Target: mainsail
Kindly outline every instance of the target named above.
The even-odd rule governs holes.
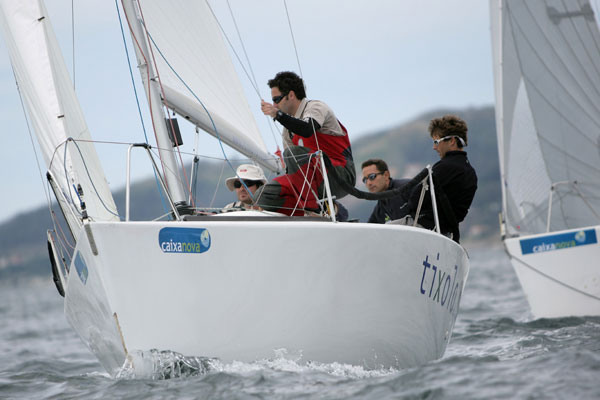
[[[491,14],[496,95],[496,111],[503,194],[503,209],[506,220],[508,234],[538,233],[547,231],[549,205],[550,199],[552,203],[549,225],[550,231],[600,224],[600,35],[596,18],[588,0],[566,1],[555,0],[539,1],[505,0],[491,0]]]
[[[0,21],[16,79],[23,101],[48,169],[52,174],[60,192],[58,197],[70,227],[74,232],[79,223],[82,211],[78,191],[80,185],[89,218],[98,221],[118,220],[117,210],[89,133],[68,72],[51,25],[48,20],[45,6],[40,2],[25,2],[9,0],[1,0],[0,5]]]
[[[180,0],[172,1],[147,0],[139,2],[138,15],[147,31],[152,53],[145,56],[149,60],[153,57],[161,84],[161,95],[166,105],[207,132],[218,138],[231,147],[273,171],[277,171],[279,167],[276,158],[268,153],[245,96],[244,91],[232,62],[220,29],[207,3],[203,1],[192,2]]]

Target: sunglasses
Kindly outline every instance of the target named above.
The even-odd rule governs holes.
[[[450,138],[455,138],[459,141],[462,146],[462,147],[466,147],[466,144],[464,140],[459,136],[455,135],[452,135],[441,138],[442,139],[433,140],[434,145],[438,145],[442,142],[448,140],[452,139]]]
[[[374,180],[377,176],[378,175],[382,175],[383,173],[384,172],[379,172],[377,173],[372,173],[368,175],[365,177],[363,177],[362,182],[365,183],[368,181],[370,181]]]
[[[249,180],[243,180],[244,184],[248,187],[250,187],[258,184],[258,182],[257,181]],[[233,184],[234,188],[238,189],[242,187],[243,186],[241,182],[238,180],[236,180]]]
[[[458,136],[447,136],[440,139],[434,140],[433,139],[433,143],[436,147],[437,146],[442,142],[449,140]]]
[[[282,101],[283,98],[287,96],[287,94],[281,94],[281,95],[273,97],[272,98],[273,103],[278,104]]]

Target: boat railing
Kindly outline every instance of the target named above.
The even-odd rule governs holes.
[[[328,203],[330,217],[333,222],[336,222],[335,207],[334,209],[333,199],[330,187],[327,171],[325,163],[323,156],[323,151],[318,151],[318,155],[320,166],[321,164],[322,172],[321,170],[324,180],[324,184],[326,191],[326,199]]]
[[[546,232],[550,232],[550,226],[552,214],[553,195],[556,190],[559,186],[570,186],[577,194],[583,201],[597,218],[600,219],[600,217],[588,200],[579,189],[579,182],[576,180],[572,181],[561,181],[553,183],[550,188],[550,193],[549,198],[547,219]]]
[[[420,213],[424,199],[427,189],[430,188],[430,193],[433,212],[434,215],[435,227],[436,232],[441,234],[441,231],[439,221],[439,216],[437,206],[435,190],[433,181],[432,168],[430,164],[426,166],[428,173],[426,177],[421,181],[422,187],[418,204],[414,219],[413,226],[417,226]]]
[[[127,159],[126,186],[126,208],[125,221],[129,221],[130,213],[130,181],[131,159],[131,150],[136,147],[145,149],[150,159],[156,175],[165,194],[176,220],[182,220],[176,206],[168,190],[165,182],[150,150],[151,146],[146,143],[135,143],[128,146]]]

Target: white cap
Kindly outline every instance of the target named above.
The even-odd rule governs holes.
[[[243,164],[237,167],[236,174],[238,176],[231,177],[226,179],[226,185],[230,191],[234,191],[234,182],[239,179],[245,180],[260,181],[264,184],[266,184],[267,180],[262,169],[258,166],[250,164]]]

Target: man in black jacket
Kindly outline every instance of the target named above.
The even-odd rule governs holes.
[[[463,148],[467,146],[467,124],[460,118],[454,115],[446,115],[440,118],[431,119],[428,130],[433,140],[433,149],[438,152],[440,159],[432,168],[440,226],[442,233],[447,235],[459,243],[460,235],[458,224],[466,217],[477,188],[477,177],[474,169],[471,165]],[[436,228],[429,190],[425,196],[417,223],[428,229]],[[409,213],[414,219],[416,212],[421,190],[420,185],[415,188],[411,194],[408,206]],[[448,200],[449,209],[443,205],[444,197]]]
[[[392,179],[386,162],[380,159],[370,159],[362,163],[362,180],[371,194],[402,187],[410,180],[408,179]],[[376,205],[368,221],[370,223],[378,223],[382,224],[399,218],[407,214],[401,211],[403,206],[407,202],[407,198],[400,196],[390,198],[379,200]]]

